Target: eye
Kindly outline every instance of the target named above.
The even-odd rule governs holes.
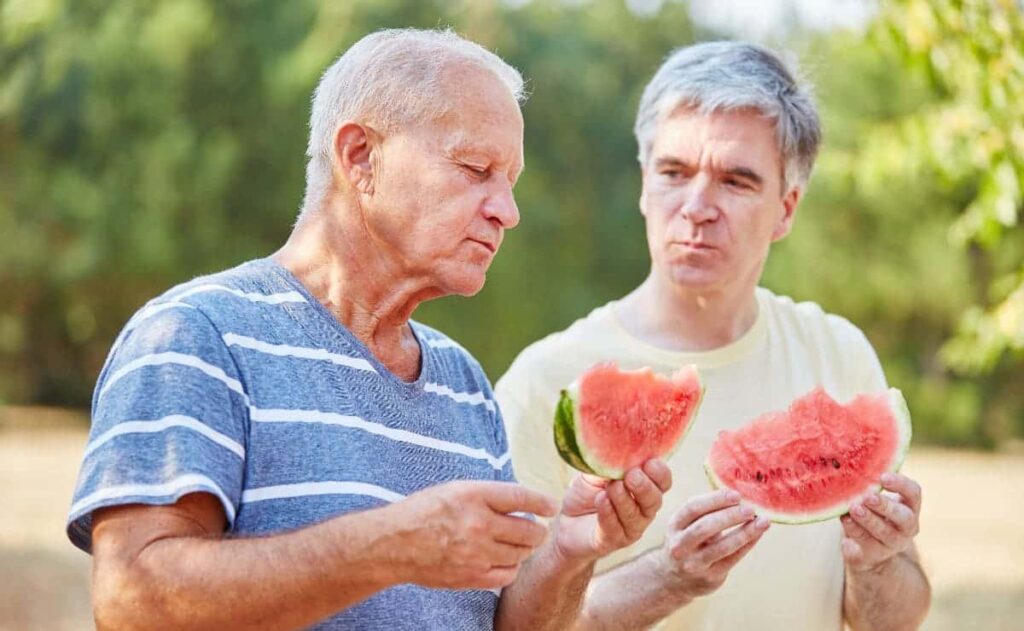
[[[683,171],[676,169],[666,169],[659,172],[660,175],[664,178],[671,181],[678,181],[684,177]]]
[[[745,181],[735,178],[728,178],[725,180],[725,184],[733,188],[741,190],[751,190],[752,187]]]
[[[471,175],[478,179],[483,180],[487,179],[490,174],[490,168],[467,164],[461,164],[462,168]]]

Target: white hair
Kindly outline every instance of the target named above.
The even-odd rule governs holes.
[[[443,72],[454,63],[467,63],[492,73],[505,84],[519,104],[526,100],[523,78],[518,71],[495,54],[449,30],[387,29],[367,35],[346,50],[323,74],[313,94],[309,138],[307,150],[306,187],[302,213],[315,208],[322,200],[331,182],[334,137],[339,127],[346,121],[365,123],[383,132],[393,131],[413,122],[435,120],[451,107],[451,97],[444,92]]]
[[[669,55],[645,89],[641,99],[634,128],[639,147],[638,160],[646,167],[659,121],[682,107],[693,107],[701,114],[751,109],[771,119],[775,124],[777,144],[784,167],[783,182],[785,191],[795,185],[806,185],[814,165],[822,135],[819,119],[809,85],[796,81],[796,63],[787,64],[775,53],[761,46],[738,42],[710,42],[678,49]]]

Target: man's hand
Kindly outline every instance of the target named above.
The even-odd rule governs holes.
[[[911,549],[914,536],[918,533],[921,502],[921,488],[916,482],[901,474],[885,473],[881,478],[882,488],[889,492],[871,493],[851,506],[850,513],[840,518],[845,536],[841,545],[844,561],[852,572],[874,571],[898,555]]]
[[[566,493],[554,532],[556,547],[565,559],[588,563],[637,541],[652,521],[662,504],[663,495],[671,486],[671,472],[663,461],[655,459],[628,471],[623,480],[613,481],[580,473],[573,479]]]
[[[511,513],[530,513],[545,517],[555,516],[558,504],[550,497],[517,484],[485,481],[458,481],[432,487],[414,494],[390,507],[395,513],[394,521],[401,520],[402,526],[394,546],[394,557],[410,582],[429,587],[454,588],[499,588],[514,582],[522,562],[546,539],[547,527]]]
[[[720,490],[691,498],[673,516],[661,555],[661,565],[674,589],[683,590],[690,598],[710,594],[723,584],[730,570],[748,553],[769,527],[770,521],[763,517],[756,517],[752,508],[739,503],[740,495],[732,490]]]

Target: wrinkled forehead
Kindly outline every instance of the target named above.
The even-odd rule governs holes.
[[[783,158],[779,147],[775,119],[753,108],[705,112],[694,106],[680,106],[660,117],[655,131],[650,158],[651,164],[662,158],[691,159],[712,150],[716,158],[735,162],[748,163],[744,166],[758,166],[767,173],[776,170],[781,177],[784,171]]]

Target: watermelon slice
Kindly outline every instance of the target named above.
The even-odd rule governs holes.
[[[897,472],[911,441],[911,419],[906,403],[900,391],[894,388],[885,393],[859,396],[846,405],[838,404],[820,387],[793,402],[786,412],[769,412],[736,431],[721,431],[705,463],[705,469],[713,487],[734,489],[760,514],[775,522],[796,524],[820,521],[846,514],[853,502],[867,493],[880,489],[880,476],[886,472]]]
[[[672,452],[692,425],[703,395],[703,388],[695,366],[684,367],[669,377],[657,375],[649,368],[623,372],[613,363],[600,363],[585,372],[562,393],[555,412],[554,433],[556,446],[562,458],[570,465],[578,470],[611,479],[621,479],[628,470],[652,458],[665,458]]]

